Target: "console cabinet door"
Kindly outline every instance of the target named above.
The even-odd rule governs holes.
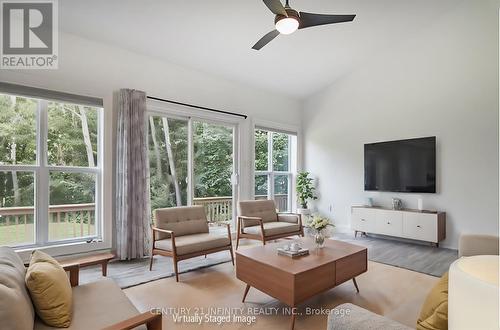
[[[403,226],[403,216],[401,211],[378,210],[376,220],[376,233],[392,236],[402,236]]]
[[[437,215],[435,214],[415,213],[409,212],[404,214],[404,220],[403,233],[405,237],[419,240],[437,243],[438,242],[437,231],[438,226],[437,223]]]
[[[375,232],[375,213],[373,210],[364,208],[353,208],[352,211],[351,224],[352,230],[354,230],[371,233]]]

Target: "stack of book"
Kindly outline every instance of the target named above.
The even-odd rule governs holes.
[[[299,250],[295,251],[289,250],[291,249],[285,249],[280,247],[280,248],[277,249],[278,255],[281,255],[291,257],[293,258],[296,257],[304,256],[309,254],[309,250],[304,248],[300,248]]]

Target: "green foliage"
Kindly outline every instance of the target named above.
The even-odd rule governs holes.
[[[311,200],[316,200],[317,198],[314,193],[315,189],[312,183],[313,179],[309,177],[310,172],[299,172],[297,176],[296,183],[297,197],[300,204],[302,208],[307,208],[307,204],[308,200],[313,199]]]
[[[285,172],[289,171],[289,138],[287,134],[256,129],[255,132],[255,171],[264,171]],[[266,196],[268,193],[268,175],[257,175],[255,178],[255,196]],[[288,194],[288,177],[285,175],[274,175],[274,190],[275,194]],[[269,152],[268,148],[269,144],[269,139],[272,139],[272,144],[273,148],[272,153],[272,167],[271,169],[268,163]]]
[[[231,176],[233,171],[233,129],[228,127],[195,121],[193,125],[193,136],[194,148],[193,152],[194,172],[194,198],[232,196]],[[169,162],[164,127],[161,117],[153,117],[154,129],[150,122],[149,136],[150,164],[151,208],[171,207],[177,205],[175,188],[175,184]],[[188,147],[188,131],[187,121],[168,118],[168,125],[169,136],[171,145],[173,162],[182,199],[181,205],[187,205]],[[156,137],[156,147],[152,135],[154,130]],[[158,163],[156,157],[159,153],[161,161]],[[161,173],[157,171],[159,166],[161,169]]]
[[[48,126],[47,157],[49,165],[70,166],[95,166],[97,158],[98,111],[91,107],[55,102],[48,102]],[[35,165],[37,152],[36,138],[37,126],[36,120],[39,100],[0,94],[0,164],[24,164]],[[60,171],[50,171],[50,201],[51,205],[75,203],[76,204],[93,202],[95,198],[95,176],[81,173],[68,173]],[[35,202],[35,179],[34,172],[24,171],[0,172],[0,207],[27,206],[33,206]],[[89,145],[85,143],[84,125],[88,135]],[[87,147],[93,158],[92,165],[89,161]]]
[[[175,185],[168,157],[167,148],[167,144],[165,140],[165,129],[161,117],[153,117],[153,123],[154,127],[149,126],[149,149],[150,171],[150,186],[151,210],[159,208],[172,207],[177,205],[175,190]],[[174,165],[181,197],[180,205],[187,205],[187,201],[188,145],[188,130],[187,121],[169,118],[167,121],[169,130],[170,145],[172,150]],[[152,134],[155,133],[158,150],[156,152]],[[159,164],[156,159],[157,153],[160,157]]]
[[[194,167],[195,189],[195,197],[211,197],[232,196],[231,176],[233,171],[233,138],[232,129],[224,126],[198,122],[194,122]]]

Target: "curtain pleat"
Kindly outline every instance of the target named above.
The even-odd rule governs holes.
[[[116,147],[117,155],[116,188],[117,192],[116,211],[116,233],[117,257],[122,260],[141,258],[149,254],[150,234],[149,161],[147,155],[146,94],[141,91],[126,89],[120,89],[118,97],[118,114],[117,143]]]

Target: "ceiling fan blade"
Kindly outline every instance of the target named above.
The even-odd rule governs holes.
[[[299,29],[316,26],[335,23],[348,22],[352,21],[356,15],[339,15],[317,14],[304,12],[300,12],[300,22]]]
[[[281,0],[263,0],[263,1],[268,8],[276,15],[279,15],[288,16],[287,12],[286,12],[285,8],[280,1]]]
[[[271,41],[280,34],[280,32],[276,30],[274,30],[268,33],[259,40],[259,41],[251,48],[255,50],[259,50]]]

